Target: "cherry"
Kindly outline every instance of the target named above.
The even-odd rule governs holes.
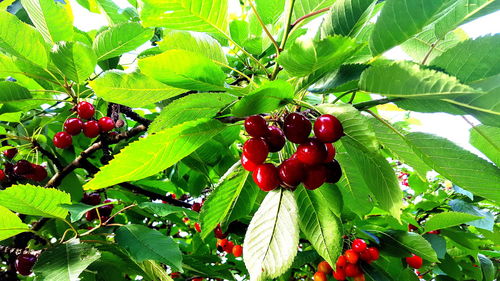
[[[94,138],[98,136],[100,132],[99,126],[97,121],[93,120],[92,120],[85,122],[83,125],[83,133],[86,137],[90,138]]]
[[[268,145],[270,153],[271,152],[277,152],[281,150],[284,146],[286,142],[286,140],[283,131],[279,128],[275,126],[270,126],[268,130],[268,134],[264,137]]]
[[[71,135],[66,132],[59,132],[55,134],[53,138],[53,142],[55,147],[63,149],[67,148],[72,145],[72,139]]]
[[[186,224],[189,223],[190,219],[189,221],[189,218],[185,217],[181,219],[183,220],[182,221]]]
[[[367,249],[359,253],[359,255],[360,259],[366,262],[370,263],[372,261],[372,257],[370,251]]]
[[[94,116],[95,110],[94,106],[91,104],[85,101],[82,101],[78,103],[77,108],[77,114],[78,114],[80,118],[87,119],[87,120],[92,118]]]
[[[268,132],[268,127],[266,121],[262,116],[258,115],[252,115],[254,116],[247,117],[244,123],[244,125],[245,129],[250,136],[255,137],[264,137]]]
[[[47,172],[45,168],[42,166],[34,164],[32,164],[33,169],[33,173],[30,174],[25,176],[25,177],[34,181],[39,182],[43,181],[47,176]]]
[[[91,210],[87,212],[86,212],[85,216],[86,220],[90,222],[98,218],[97,213],[95,209]]]
[[[440,234],[440,230],[435,230],[427,232],[427,234],[437,234],[435,235]]]
[[[240,245],[235,245],[232,250],[232,254],[236,257],[238,257],[242,256],[243,250],[242,246]]]
[[[102,217],[108,217],[110,216],[112,211],[114,207],[114,205],[112,204],[107,204],[109,205],[102,206],[97,209],[99,209],[99,213],[101,216]],[[105,200],[104,203],[107,203],[112,202],[111,200]]]
[[[288,140],[294,143],[300,144],[306,142],[308,138],[311,131],[312,126],[310,121],[303,115],[299,113],[291,113],[286,116],[284,123],[284,134]]]
[[[205,279],[201,277],[195,277],[197,278],[193,278],[192,281],[202,281]]]
[[[214,230],[215,237],[219,239],[223,239],[227,237],[227,234],[223,233],[220,224],[218,224]]]
[[[284,161],[279,167],[279,177],[282,183],[288,186],[293,187],[299,185],[303,179],[305,175],[305,166],[297,159],[293,159],[291,158]]]
[[[254,182],[258,185],[260,189],[267,192],[273,190],[278,187],[280,182],[278,170],[274,165],[269,163],[265,163],[258,166],[253,173],[253,178]]]
[[[3,155],[7,158],[11,159],[14,158],[18,151],[17,148],[10,148],[12,149],[8,149],[3,151]]]
[[[328,262],[324,261],[323,261],[319,263],[317,269],[318,272],[322,272],[326,274],[330,274],[332,272],[332,268]]]
[[[377,248],[373,247],[370,247],[366,250],[368,250],[371,256],[371,260],[373,260],[374,261],[379,259],[380,255],[379,250]]]
[[[367,246],[366,242],[362,239],[355,239],[352,243],[351,247],[355,252],[360,253],[364,251],[367,247]]]
[[[195,223],[194,225],[195,229],[197,232],[201,232],[201,227],[199,223]]]
[[[325,114],[317,118],[317,119],[314,125],[314,131],[316,138],[322,142],[327,143],[335,142],[343,136],[343,129],[342,125],[339,120],[335,117],[329,114]]]
[[[344,268],[347,264],[348,263],[347,258],[343,255],[342,255],[337,259],[336,266],[337,271],[340,268]]]
[[[360,275],[362,273],[359,267],[355,264],[350,263],[346,265],[345,269],[345,273],[347,277],[354,277]]]
[[[414,225],[410,224],[408,224],[408,231],[410,232],[417,231],[418,229],[418,227]]]
[[[299,145],[297,149],[297,156],[300,161],[305,164],[309,165],[313,165],[321,163],[327,158],[326,146],[322,143],[315,139],[308,139],[310,140]]]
[[[241,157],[241,163],[244,169],[248,171],[253,172],[259,164],[253,162],[248,159],[245,155],[246,154],[242,154]]]
[[[170,277],[173,279],[178,278],[182,275],[181,274],[180,272],[174,272],[170,274]]]
[[[352,264],[356,264],[357,263],[359,258],[359,254],[355,251],[351,249],[349,249],[345,251],[344,255],[346,258],[348,262],[348,263]],[[351,275],[350,277],[352,277]]]
[[[217,240],[217,242],[216,246],[218,250],[222,252],[224,248],[224,246],[225,248],[228,242],[228,240],[224,238],[225,239],[221,239]]]
[[[306,189],[313,190],[319,188],[324,183],[326,179],[326,175],[327,171],[324,165],[316,165],[314,166],[307,166],[306,169],[306,173],[305,177],[303,181],[303,184]]]
[[[83,126],[83,122],[81,119],[77,118],[68,118],[64,123],[64,129],[68,134],[73,135],[78,135],[82,130]]]
[[[201,203],[193,203],[193,205],[191,207],[192,210],[196,212],[200,212],[202,205]]]
[[[107,132],[113,130],[115,127],[115,122],[109,117],[103,117],[98,120],[98,124],[101,132]]]
[[[335,157],[336,152],[335,148],[332,143],[326,143],[325,146],[326,146],[327,156],[325,160],[324,159],[324,163],[328,163],[334,160],[334,155]]]
[[[6,179],[6,176],[4,170],[0,170],[0,181],[2,181]]]
[[[342,268],[337,268],[337,270],[333,272],[333,276],[336,280],[340,280],[342,281],[346,279],[346,277],[345,270]]]
[[[334,161],[324,164],[325,167],[327,172],[326,175],[326,182],[331,183],[337,183],[340,179],[342,176],[342,171],[340,165],[337,160],[332,160]]]
[[[414,254],[413,253],[411,257],[406,257],[406,263],[411,267],[415,269],[418,269],[422,267],[423,261],[421,257]]]
[[[327,278],[324,272],[319,272],[319,271],[314,274],[313,279],[315,281],[327,281]]]
[[[353,277],[353,281],[365,281],[366,279],[365,280],[365,275],[362,273],[361,273],[358,275]]]
[[[24,254],[17,256],[15,263],[15,267],[19,274],[24,275],[22,276],[27,276],[31,274],[31,271],[37,259],[37,257],[33,255],[29,254]]]
[[[23,176],[28,175],[33,173],[34,171],[32,164],[29,161],[25,160],[19,160],[14,166],[13,170],[15,174],[19,176]]]
[[[229,254],[230,252],[231,254],[234,246],[234,243],[232,241],[228,241],[224,247],[223,248],[224,251]]]
[[[95,193],[87,194],[85,193],[83,197],[82,202],[83,203],[94,206],[97,205],[99,205],[101,201],[101,197],[99,193]]]
[[[260,138],[252,138],[248,140],[244,143],[243,150],[243,154],[244,154],[246,158],[255,163],[261,164],[265,161],[268,155],[269,151],[268,146],[264,139]]]

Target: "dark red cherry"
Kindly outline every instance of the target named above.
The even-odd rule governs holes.
[[[219,223],[214,230],[214,234],[217,239],[225,239],[227,236],[227,234],[223,233],[222,229]]]
[[[113,130],[115,127],[115,122],[109,117],[103,117],[98,120],[98,124],[101,132],[107,132]]]
[[[90,222],[98,218],[97,213],[98,212],[94,209],[91,210],[86,212],[85,216],[86,220]]]
[[[47,176],[47,172],[45,168],[44,167],[40,165],[32,164],[33,170],[33,172],[32,173],[25,176],[25,177],[34,181],[39,182],[43,181]]]
[[[246,154],[242,154],[241,157],[241,162],[244,169],[248,171],[253,172],[259,164],[253,162],[248,159],[245,155]]]
[[[268,130],[268,134],[264,137],[268,145],[270,153],[271,152],[277,152],[281,150],[284,146],[286,141],[283,131],[279,128],[275,126],[270,126]]]
[[[332,160],[334,161],[324,164],[326,168],[327,173],[326,176],[326,182],[331,183],[337,183],[340,179],[342,175],[342,171],[340,165],[337,160]]]
[[[262,116],[258,115],[254,115],[247,118],[246,119],[244,124],[245,128],[245,129],[250,136],[255,137],[264,137],[268,132],[268,128],[267,124],[265,120]]]
[[[198,202],[194,203],[193,204],[191,207],[192,210],[196,212],[200,212],[202,205],[201,203],[196,203]]]
[[[89,138],[94,138],[98,136],[100,132],[100,129],[97,121],[91,120],[92,121],[88,121],[83,124],[83,134]]]
[[[282,183],[288,186],[293,187],[299,185],[304,178],[305,174],[305,168],[304,164],[297,159],[286,159],[279,167],[279,177]]]
[[[55,134],[53,138],[53,142],[55,147],[63,149],[70,147],[72,144],[72,139],[71,135],[66,132],[59,132]]]
[[[80,101],[82,102],[79,102],[76,109],[78,114],[80,118],[87,119],[87,120],[92,118],[94,116],[95,110],[94,106],[91,104],[85,101]]]
[[[244,154],[246,158],[255,163],[261,164],[265,161],[268,155],[269,151],[268,146],[264,139],[260,138],[252,138],[248,140],[244,143],[243,150],[243,154]]]
[[[254,182],[258,185],[260,189],[267,192],[273,190],[279,186],[280,182],[278,173],[278,169],[274,165],[269,163],[265,163],[258,166],[254,172],[253,171],[253,176]]]
[[[306,142],[310,134],[312,126],[310,121],[303,115],[299,113],[291,113],[287,115],[284,121],[284,134],[288,140],[294,143],[300,144]]]
[[[6,175],[4,171],[5,170],[0,170],[0,181],[2,181],[6,179]]]
[[[305,177],[303,181],[303,184],[306,189],[312,190],[316,189],[322,185],[326,180],[326,169],[324,165],[320,164],[312,166],[307,166],[306,168]]]
[[[25,160],[19,160],[14,166],[13,170],[15,174],[19,176],[23,176],[28,175],[33,173],[34,171],[32,164],[29,161]]]
[[[18,256],[17,257],[15,263],[15,267],[19,274],[26,276],[30,275],[33,267],[37,260],[36,256],[29,254],[23,254]]]
[[[332,143],[326,143],[325,145],[327,153],[327,156],[325,160],[324,159],[324,163],[328,163],[332,161],[334,161],[333,160],[335,156],[336,152],[335,148]]]
[[[82,203],[84,203],[88,205],[93,205],[91,206],[99,205],[101,202],[101,197],[99,193],[93,193],[87,194],[85,193],[82,200]]]
[[[112,211],[114,207],[114,205],[112,204],[107,204],[109,205],[102,206],[97,209],[99,209],[99,213],[101,216],[102,217],[108,217],[110,216]],[[105,200],[104,203],[107,203],[112,202],[111,200]]]
[[[297,149],[297,156],[300,161],[305,164],[309,165],[313,165],[323,163],[327,156],[327,152],[325,144],[315,139],[311,139],[306,142],[299,145]]]
[[[64,124],[64,129],[68,134],[73,135],[78,135],[82,130],[83,126],[83,122],[81,119],[77,118],[70,118],[66,120]]]
[[[314,132],[317,139],[322,142],[327,143],[335,142],[343,136],[343,129],[342,125],[339,120],[335,117],[329,114],[325,114],[318,117],[314,125]]]
[[[11,159],[14,158],[18,151],[17,148],[10,148],[12,149],[8,149],[4,151],[3,150],[3,155],[7,158]]]

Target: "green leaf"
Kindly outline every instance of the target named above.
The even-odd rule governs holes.
[[[335,36],[333,37],[328,37],[319,41],[303,40],[297,40],[292,46],[281,53],[277,60],[291,76],[305,76],[317,71],[322,72],[332,71],[336,69],[357,51],[362,46],[349,37]]]
[[[404,62],[394,63],[388,65],[379,65],[373,66],[364,71],[361,77],[359,85],[360,89],[366,92],[381,94],[390,97],[417,98],[451,98],[463,95],[479,95],[479,91],[475,90],[469,86],[461,84],[456,78],[437,71],[422,68],[415,64]]]
[[[0,10],[5,10],[8,6],[12,5],[15,1],[16,0],[7,0],[0,2]]]
[[[473,116],[484,124],[497,127],[499,123],[498,119],[500,115],[500,99],[498,98],[500,94],[500,88],[497,88],[485,94],[476,95],[472,95],[457,97],[453,99],[445,99],[446,102],[454,105],[464,112]]]
[[[317,192],[308,190],[301,186],[296,192],[296,196],[300,219],[299,222],[300,228],[310,242],[319,254],[331,265],[335,264],[337,258],[340,254],[342,237],[341,222],[331,211],[328,207],[329,202],[325,201]]]
[[[118,244],[127,250],[136,261],[141,262],[147,260],[155,260],[167,264],[177,271],[182,271],[182,254],[180,251],[178,246],[173,239],[157,231],[142,225],[130,224],[118,228],[115,239]]]
[[[36,276],[36,280],[47,281],[53,280],[64,281],[68,281],[79,280],[78,276],[92,263],[100,258],[101,255],[99,251],[87,244],[64,243],[50,248],[43,251],[36,263],[33,270]]]
[[[373,10],[377,1],[373,0],[339,0],[334,2],[328,13],[325,17],[321,25],[320,30],[322,38],[335,34],[352,37],[356,37],[356,35],[369,19],[372,15]]]
[[[337,185],[325,183],[319,188],[314,191],[315,194],[325,202],[325,204],[330,210],[332,212],[338,217],[340,217],[342,212],[343,206],[342,195]]]
[[[446,51],[431,61],[431,64],[440,68],[444,69],[445,72],[457,77],[461,81],[468,84],[472,82],[490,77],[500,73],[500,56],[496,51],[496,49],[500,43],[500,34],[481,37],[473,40],[467,40],[460,43]]]
[[[202,119],[192,122],[187,122],[181,125],[148,136],[132,143],[122,149],[120,153],[97,173],[93,179],[84,186],[85,189],[97,189],[132,180],[138,180],[155,174],[171,166],[191,153],[213,137],[223,130],[224,126],[219,121],[213,120]]]
[[[143,0],[140,12],[140,17],[146,27],[163,27],[171,29],[196,31],[214,33],[226,33],[228,24],[228,5],[227,0],[212,0],[208,6],[205,0]]]
[[[32,97],[31,93],[27,89],[23,87],[18,85],[17,83],[8,81],[0,81],[0,103],[18,102],[31,99]]]
[[[72,41],[74,33],[73,28],[73,17],[69,3],[64,4],[58,1],[30,0],[21,0],[22,5],[28,14],[31,20],[37,29],[46,41],[52,44],[61,41]]]
[[[28,60],[43,67],[47,66],[48,56],[43,38],[35,28],[21,21],[14,15],[4,11],[0,11],[0,50],[20,58]]]
[[[432,216],[427,220],[424,226],[426,232],[450,227],[476,220],[481,219],[481,217],[465,213],[459,212],[444,212]]]
[[[301,17],[306,15],[312,12],[331,6],[334,2],[334,0],[297,0],[291,3],[295,3],[294,4],[293,8],[292,21],[294,21]]]
[[[500,174],[498,168],[468,151],[465,150],[444,138],[428,134],[415,132],[407,135],[407,138],[416,153],[431,167],[437,172],[450,180],[455,184],[475,194],[486,198],[496,202],[500,202],[500,195],[497,184],[500,180]]]
[[[245,184],[247,180],[249,173],[242,168],[238,162],[238,166],[230,168],[226,174],[227,178],[213,191],[207,199],[200,214],[200,218],[202,222],[202,230],[201,235],[203,239],[208,237],[219,223],[226,228],[229,222],[228,220],[234,210],[235,205],[241,194],[243,188],[256,188]]]
[[[478,258],[480,262],[481,267],[483,274],[483,280],[486,281],[493,281],[495,278],[495,274],[496,270],[494,265],[492,261],[487,257],[481,254],[478,254]]]
[[[422,31],[425,26],[432,22],[435,15],[448,4],[449,0],[437,0],[428,2],[424,0],[387,0],[384,5],[375,25],[370,38],[370,49],[374,55],[378,55],[402,43],[414,35]]]
[[[500,167],[500,146],[499,148],[500,140],[500,128],[484,125],[481,125],[470,128],[470,135],[469,142],[475,147],[483,153],[498,167]]]
[[[299,238],[298,213],[297,206],[293,192],[282,189],[269,192],[253,217],[251,221],[245,236],[243,250],[243,259],[250,276],[250,280],[263,280],[277,277],[284,273],[291,266],[296,255]]]
[[[72,223],[73,223],[79,220],[84,216],[86,212],[90,211],[90,210],[98,208],[102,206],[113,204],[112,202],[101,204],[94,206],[89,205],[82,203],[80,203],[76,202],[78,203],[68,204],[60,204],[60,207],[67,209],[70,213],[70,218]]]
[[[71,202],[70,195],[64,192],[51,188],[45,188],[28,184],[22,185],[14,185],[4,190],[0,191],[0,199],[1,205],[11,210],[22,214],[46,217],[63,219],[67,216],[68,211],[58,205],[63,204],[70,204]]]
[[[469,225],[474,226],[477,228],[484,229],[493,232],[495,223],[493,214],[487,210],[481,210],[476,206],[459,199],[454,199],[449,202],[450,208],[451,206],[452,211],[466,213],[480,217],[482,217],[482,219],[475,220],[467,223]]]
[[[143,202],[138,205],[138,208],[140,208],[154,215],[160,216],[161,217],[165,217],[171,214],[176,213],[181,213],[186,215],[191,218],[196,218],[200,215],[198,213],[189,209],[184,208],[171,205],[167,204],[150,202]]]
[[[97,96],[107,101],[121,104],[132,107],[141,107],[174,97],[185,92],[185,90],[171,87],[149,77],[137,72],[127,73],[117,70],[109,70],[94,80],[89,82],[90,87],[92,88]]]
[[[432,247],[435,251],[437,256],[437,258],[442,259],[446,254],[446,239],[440,235],[430,234],[424,234],[423,237],[430,243]]]
[[[130,51],[134,50],[152,38],[154,33],[153,29],[142,27],[139,23],[133,22],[128,23],[124,23],[114,26],[113,26],[97,35],[93,43],[93,48],[97,57],[98,61],[102,61],[106,59],[118,56]]]
[[[365,70],[368,66],[364,64],[343,64],[338,70],[327,74],[319,80],[312,86],[307,89],[308,91],[316,93],[338,92],[345,91],[353,90],[358,88],[358,84],[361,73]]]
[[[293,88],[288,82],[281,80],[276,80],[264,84],[264,85],[245,96],[233,106],[232,113],[236,116],[246,116],[266,112],[270,112],[289,103],[293,98],[294,93]]]
[[[265,24],[274,24],[280,17],[284,10],[285,6],[285,1],[287,0],[276,0],[272,1],[264,0],[255,0],[256,8],[256,9],[262,20]]]
[[[178,49],[189,51],[195,53],[200,54],[214,61],[217,61],[224,64],[228,63],[223,50],[219,42],[207,34],[199,32],[174,30],[168,30],[163,36],[163,40],[158,44],[161,51],[165,51],[169,50]]]
[[[53,47],[51,54],[52,61],[61,72],[68,78],[78,84],[83,83],[94,71],[97,61],[96,56],[91,47],[79,42],[70,43],[72,42],[60,42]]]
[[[102,11],[110,25],[115,25],[128,22],[129,21],[129,17],[126,13],[127,9],[123,9],[119,6],[112,0],[96,0],[97,3],[100,10],[101,11]]]
[[[154,78],[159,81],[175,87],[192,90],[209,91],[224,91],[224,81],[226,77],[225,73],[221,70],[220,66],[204,56],[199,54],[184,50],[174,49],[165,52],[155,56],[147,57],[140,59],[138,64],[142,72],[147,75]]]
[[[236,97],[225,93],[200,93],[198,94],[191,94],[174,101],[162,109],[161,113],[155,119],[148,128],[148,132],[154,133],[186,122],[202,118],[210,118],[214,116],[225,106],[236,100]]]
[[[146,273],[151,280],[166,281],[173,281],[173,280],[163,267],[162,265],[157,263],[157,262],[150,260],[144,260],[140,265],[141,269]]]
[[[385,233],[383,232],[379,233],[383,235],[382,239],[387,240],[387,242],[397,247],[402,247],[406,249],[410,252],[421,257],[426,260],[433,262],[438,262],[436,253],[429,242],[419,234],[411,232],[397,231],[393,231]]]
[[[26,231],[29,231],[29,227],[25,224],[22,221],[18,216],[10,211],[6,208],[0,205],[0,216],[3,218],[0,221],[0,241],[1,241]]]

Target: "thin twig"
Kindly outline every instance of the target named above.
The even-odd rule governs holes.
[[[257,11],[257,10],[254,4],[253,5],[253,0],[250,0],[248,1],[257,19],[261,25],[264,31],[271,41],[274,46],[276,50],[276,54],[279,54],[281,50],[278,44],[275,40],[271,33],[270,33],[262,19]]]
[[[299,18],[292,23],[292,28],[296,26],[302,21],[308,18],[327,11],[331,8],[329,7],[327,7],[316,11],[314,11]]]

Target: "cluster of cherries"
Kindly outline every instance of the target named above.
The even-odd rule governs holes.
[[[344,135],[342,125],[336,117],[328,114],[319,116],[314,124],[314,137],[310,138],[312,127],[310,120],[301,113],[294,112],[287,115],[284,120],[283,130],[276,126],[268,126],[265,119],[259,115],[254,115],[247,118],[244,125],[247,133],[252,137],[244,143],[241,159],[242,166],[247,170],[253,172],[253,181],[264,191],[272,191],[280,185],[287,189],[294,190],[301,182],[308,190],[314,190],[326,182],[335,184],[341,177],[342,173],[339,163],[334,159],[335,149],[332,143],[338,140]],[[287,140],[298,145],[296,152],[277,167],[271,163],[264,163],[268,156],[269,152],[279,152],[285,145]]]
[[[30,254],[22,254],[17,256],[15,263],[15,267],[17,271],[20,275],[27,276],[28,276],[32,273],[32,269],[37,260],[37,256]]]
[[[109,204],[97,208],[99,212],[95,209],[93,209],[87,212],[85,216],[86,220],[90,222],[94,220],[99,218],[99,214],[102,222],[108,220],[111,214],[114,207],[113,204]],[[84,194],[84,196],[82,200],[82,203],[84,203],[88,205],[95,206],[101,204],[101,196],[97,193],[91,193],[89,194]],[[103,203],[108,203],[112,201],[107,199]]]
[[[219,223],[216,228],[214,230],[214,234],[217,239],[216,246],[218,251],[221,252],[225,252],[228,254],[232,254],[236,257],[241,257],[242,255],[243,247],[240,245],[234,245],[234,243],[226,238],[227,234],[223,232],[221,227]]]
[[[76,107],[76,110],[79,118],[69,118],[64,123],[64,131],[56,133],[53,138],[54,145],[58,148],[64,149],[70,147],[72,144],[72,136],[76,136],[82,132],[87,138],[95,138],[101,133],[110,131],[115,128],[115,122],[109,117],[103,117],[98,120],[90,120],[94,117],[95,109],[92,104],[85,101],[80,101]],[[82,119],[88,120],[85,123]]]
[[[40,182],[44,180],[47,176],[47,172],[45,167],[30,162],[26,160],[18,160],[15,164],[9,163],[5,163],[5,167],[4,170],[0,170],[0,181],[5,180],[7,176],[17,179],[22,178],[32,180],[36,182]],[[7,158],[10,159],[14,158],[18,151],[15,147],[7,150],[3,151],[3,155]]]

